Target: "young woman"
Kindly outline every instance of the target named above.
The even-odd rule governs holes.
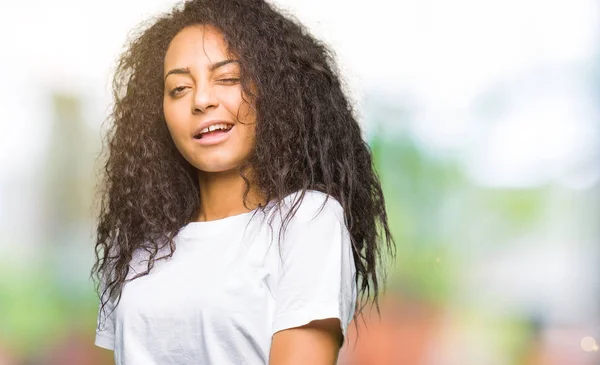
[[[96,244],[96,261],[92,270],[100,297],[95,345],[114,351],[116,364],[272,364],[335,364],[350,321],[358,316],[370,297],[376,305],[381,286],[381,260],[385,251],[394,256],[394,243],[389,231],[381,186],[372,165],[371,155],[341,84],[330,51],[297,23],[261,0],[192,0],[153,21],[134,37],[118,64],[113,85],[115,102],[111,118]]]

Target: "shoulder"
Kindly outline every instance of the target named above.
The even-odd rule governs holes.
[[[296,209],[294,215],[294,220],[303,222],[310,221],[314,219],[332,219],[343,220],[343,208],[339,201],[331,195],[315,190],[306,190],[303,197],[301,197],[301,191],[296,192],[287,196],[284,200],[286,210],[291,209]]]

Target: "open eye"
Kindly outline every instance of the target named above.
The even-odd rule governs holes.
[[[186,88],[186,86],[180,86],[171,90],[170,93],[171,96],[174,96],[178,94]]]

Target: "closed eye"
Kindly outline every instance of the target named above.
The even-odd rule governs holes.
[[[218,81],[222,82],[231,83],[236,83],[240,80],[237,78],[229,78],[225,79],[219,79]]]

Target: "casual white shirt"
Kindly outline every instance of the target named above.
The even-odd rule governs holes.
[[[253,364],[267,364],[273,334],[284,329],[300,326],[317,319],[338,318],[344,338],[355,309],[356,300],[355,269],[349,232],[344,223],[343,207],[331,195],[321,210],[326,194],[308,189],[294,217],[290,220],[279,247],[277,235],[282,221],[294,198],[293,194],[285,198],[282,212],[273,215],[272,230],[267,223],[269,212],[254,211],[207,222],[192,222],[182,228],[175,238],[176,250],[171,258],[157,261],[148,275],[137,278],[124,285],[120,302],[112,313],[113,300],[106,307],[106,316],[98,310],[98,324],[105,319],[104,326],[96,331],[95,345],[114,351],[116,365]],[[129,278],[144,269],[146,262],[139,253],[131,262]],[[169,252],[166,247],[157,257]]]

